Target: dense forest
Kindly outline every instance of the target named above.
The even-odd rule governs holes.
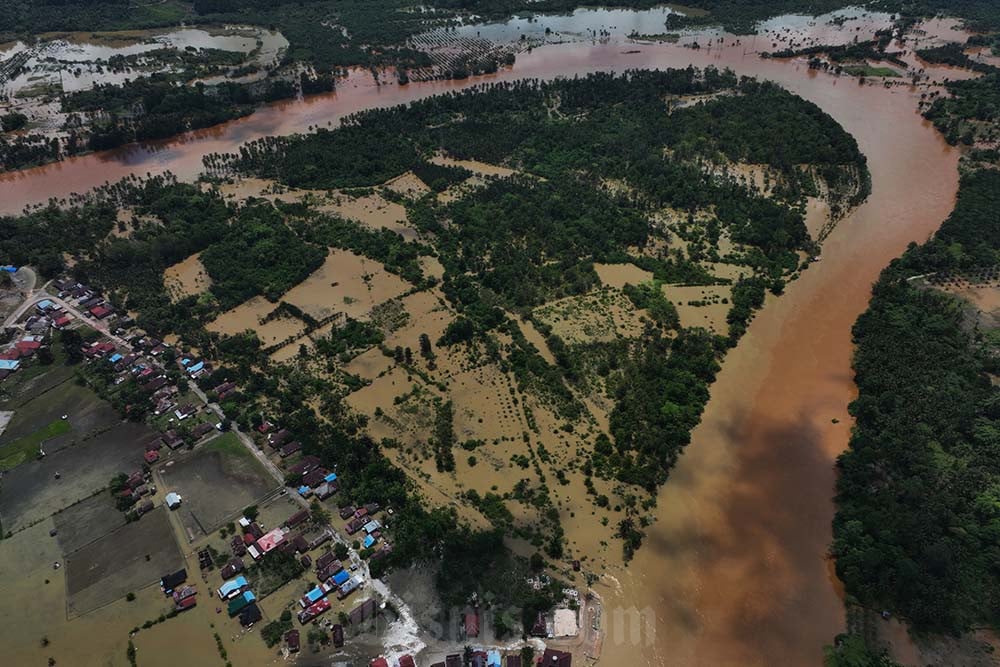
[[[850,408],[857,422],[849,449],[840,459],[834,549],[838,572],[849,592],[865,605],[894,610],[920,631],[959,633],[981,624],[997,625],[998,560],[1000,556],[1000,457],[1000,414],[991,376],[997,369],[997,332],[972,330],[961,301],[910,277],[929,274],[946,276],[997,264],[1000,252],[1000,172],[985,169],[963,176],[956,209],[932,240],[922,246],[913,246],[885,271],[876,285],[869,310],[859,319],[853,331],[857,348],[854,364],[859,395]]]
[[[738,339],[768,288],[780,289],[781,280],[799,267],[796,252],[810,244],[797,203],[816,186],[798,166],[807,163],[835,190],[845,190],[844,203],[856,203],[868,195],[867,166],[853,139],[818,108],[770,84],[737,79],[730,72],[687,70],[629,73],[623,76],[599,74],[567,81],[496,84],[347,118],[341,129],[300,136],[264,139],[242,146],[238,154],[206,156],[205,165],[214,179],[243,174],[276,179],[292,187],[333,188],[374,184],[424,166],[436,152],[508,166],[521,174],[493,182],[448,205],[426,198],[411,206],[410,222],[430,238],[445,270],[443,291],[461,316],[441,341],[447,345],[468,342],[505,326],[505,311],[531,317],[534,308],[554,299],[586,293],[599,283],[592,262],[634,262],[653,271],[659,281],[709,284],[719,280],[676,254],[642,251],[654,241],[647,216],[664,205],[691,213],[711,206],[719,227],[747,248],[741,260],[758,275],[734,289],[728,339],[688,331],[671,340],[656,329],[621,360],[634,384],[622,385],[611,421],[617,451],[598,457],[600,474],[653,491],[663,481],[699,417],[721,353]],[[549,367],[525,341],[509,359],[521,383],[544,393],[571,419],[580,410],[567,386],[575,381],[571,363]],[[734,182],[709,176],[702,163],[749,161],[771,165],[787,185],[778,199],[765,198]],[[719,93],[716,99],[693,107],[673,103],[680,95]],[[300,209],[298,228],[317,241],[315,218]],[[670,329],[678,326],[667,301],[656,320]],[[609,179],[629,184],[627,190],[613,193],[602,185]]]
[[[725,284],[685,254],[663,248],[664,232],[649,222],[651,214],[667,206],[686,216],[711,211],[706,253],[724,232],[739,243],[731,260],[754,276],[733,286],[728,336],[681,328],[677,312],[656,286],[634,286],[628,297],[650,313],[650,324],[638,339],[604,351],[614,402],[610,434],[590,456],[585,473],[653,492],[665,479],[701,414],[720,358],[742,333],[769,289],[777,290],[799,267],[798,252],[810,244],[798,204],[816,186],[800,165],[860,199],[867,193],[866,162],[851,137],[816,107],[772,85],[737,79],[731,72],[687,69],[540,83],[536,81],[494,85],[349,117],[341,129],[250,143],[237,155],[205,157],[209,184],[188,185],[167,177],[110,184],[65,210],[52,206],[3,222],[0,245],[9,256],[40,265],[48,276],[62,270],[63,250],[74,256],[76,276],[105,289],[152,334],[178,333],[204,353],[223,360],[248,396],[267,395],[309,451],[339,465],[350,497],[400,507],[400,521],[447,522],[447,517],[425,512],[408,495],[405,475],[393,469],[363,434],[363,423],[340,403],[345,388],[320,392],[310,380],[278,371],[253,333],[227,337],[208,333],[203,325],[225,310],[259,294],[289,312],[281,297],[323,262],[327,247],[343,248],[376,261],[422,290],[437,284],[421,271],[420,257],[434,255],[445,269],[439,288],[458,316],[439,341],[427,341],[427,346],[473,345],[509,370],[521,389],[539,395],[570,427],[583,416],[578,393],[588,381],[586,354],[546,334],[557,363],[547,363],[509,316],[532,318],[536,308],[558,298],[585,294],[599,285],[593,262],[635,262],[662,283]],[[374,186],[412,169],[442,191],[468,178],[468,170],[434,164],[440,152],[510,166],[518,176],[490,180],[452,202],[428,196],[407,202],[409,221],[422,235],[418,243],[295,203],[254,200],[228,204],[210,183],[236,173],[269,177],[290,186],[323,189]],[[766,162],[785,185],[776,198],[766,198],[734,180],[712,176],[706,165],[743,160]],[[197,252],[213,284],[204,294],[170,300],[163,283],[163,269]],[[614,528],[630,555],[642,539],[642,523],[633,514]],[[557,512],[550,507],[544,551],[554,558],[563,553]],[[425,553],[421,545],[403,543],[390,563],[402,564]],[[327,357],[348,352],[342,343],[332,338],[319,346]],[[718,93],[695,107],[678,104],[680,96]],[[321,420],[302,400],[311,391],[323,407]],[[511,338],[508,347],[495,344],[499,335]],[[236,406],[237,419],[253,418]]]

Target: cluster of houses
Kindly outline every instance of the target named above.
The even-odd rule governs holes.
[[[187,571],[183,568],[175,572],[164,575],[161,579],[160,584],[162,592],[173,600],[175,607],[179,612],[195,606],[197,600],[196,595],[197,593],[195,585],[186,585],[187,575]]]
[[[395,664],[391,666],[386,658],[382,657],[377,658],[371,661],[371,667],[415,667],[415,662],[412,656],[408,654],[401,656]],[[465,664],[460,661],[459,664],[461,665]]]
[[[54,285],[58,292],[58,296],[66,301],[73,303],[77,309],[96,320],[106,320],[116,313],[114,306],[104,299],[99,292],[70,278],[55,281]],[[131,320],[126,317],[118,319],[126,321],[119,324],[126,324]],[[44,301],[39,303],[39,307],[45,303],[53,303]],[[55,312],[61,310],[56,307]]]
[[[457,654],[448,655],[444,661],[435,663],[430,667],[464,667],[468,665],[472,667],[572,667],[572,655],[567,652],[547,648],[541,657],[536,659],[533,665],[524,665],[520,653],[513,653],[503,656],[498,649],[484,650],[474,650],[468,663],[463,655]],[[403,656],[398,663],[399,667],[414,667],[414,661],[408,656]],[[389,667],[388,661],[384,658],[378,658],[370,663],[371,667]]]
[[[137,519],[152,510],[154,506],[151,496],[156,493],[156,487],[151,482],[148,472],[136,471],[128,476],[125,488],[118,493],[119,498],[129,506],[127,513],[132,519]]]
[[[40,349],[46,346],[47,336],[43,334],[28,334],[13,342],[7,349],[0,353],[0,381],[4,380],[21,368],[23,363],[35,356]]]
[[[227,612],[230,618],[239,616],[241,625],[248,627],[259,620],[262,616],[257,603],[257,598],[250,588],[249,583],[245,577],[241,575],[224,582],[217,592],[220,600],[226,603]]]

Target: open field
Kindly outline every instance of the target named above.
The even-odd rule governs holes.
[[[58,532],[57,537],[62,553],[66,556],[103,537],[125,524],[125,515],[116,508],[110,492],[104,490],[61,511],[52,517]]]
[[[183,499],[181,507],[176,511],[189,541],[210,533],[243,508],[256,502],[277,488],[277,484],[254,456],[243,447],[234,434],[226,433],[197,448],[192,454],[157,467],[165,492],[173,491],[179,493]]]
[[[183,567],[184,559],[177,545],[165,506],[161,506],[138,521],[130,523],[71,554],[66,558],[67,609],[70,616],[86,613],[157,581],[164,573]]]
[[[178,263],[167,268],[164,272],[164,285],[172,299],[176,301],[186,296],[194,295],[204,292],[211,286],[212,282],[200,260],[200,254],[196,253]]]
[[[37,456],[42,449],[42,445],[48,441],[70,432],[70,426],[67,420],[56,420],[30,434],[17,439],[0,448],[0,471],[5,471],[13,468]]]
[[[42,393],[38,393],[22,404],[12,408],[14,415],[0,439],[0,458],[4,457],[4,448],[23,438],[39,434],[66,415],[69,430],[52,432],[52,436],[64,435],[46,443],[45,452],[50,454],[74,442],[106,429],[120,422],[120,417],[109,404],[99,398],[94,392],[71,381],[65,381]]]
[[[53,453],[40,460],[29,461],[6,473],[0,491],[0,517],[5,532],[19,529],[48,516],[106,487],[110,479],[116,474],[137,469],[142,462],[143,444],[154,435],[144,424],[120,423],[104,433]],[[58,471],[60,478],[54,479]]]
[[[325,263],[304,281],[287,292],[282,298],[317,319],[323,319],[337,312],[342,312],[355,319],[365,318],[374,306],[397,296],[409,289],[410,285],[396,275],[387,272],[381,264],[347,251],[334,249],[330,251]]]
[[[299,320],[289,317],[278,317],[262,325],[259,321],[273,311],[277,304],[272,304],[261,296],[257,296],[220,315],[206,326],[207,330],[228,335],[235,335],[250,330],[254,331],[264,346],[269,346],[293,337],[301,335],[306,326]]]
[[[553,332],[558,335],[568,344],[612,341],[618,338],[638,336],[642,330],[639,312],[624,294],[613,288],[604,288],[583,295],[567,297],[546,304],[535,311],[535,316],[539,321],[552,327]]]
[[[0,542],[0,616],[5,620],[0,635],[5,665],[45,665],[48,657],[54,658],[57,665],[66,665],[127,667],[126,652],[129,630],[168,611],[171,606],[156,585],[134,590],[137,598],[130,603],[122,597],[86,615],[67,618],[66,567],[54,569],[53,564],[64,560],[59,540],[47,534],[55,525],[50,518],[28,529]],[[164,573],[158,572],[151,576],[158,577]]]

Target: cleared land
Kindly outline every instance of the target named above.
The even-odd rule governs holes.
[[[66,560],[67,609],[70,616],[86,613],[157,581],[166,572],[177,569],[183,565],[184,560],[176,542],[165,507],[161,506],[138,521],[130,523],[69,555]]]
[[[247,506],[255,503],[277,488],[277,484],[254,456],[243,447],[234,434],[227,433],[198,448],[189,456],[158,468],[165,492],[175,491],[183,497],[182,505],[176,512],[182,523],[188,539],[192,541],[215,530],[230,517]]]
[[[63,510],[53,516],[59,544],[64,555],[68,555],[121,527],[125,524],[125,515],[115,507],[111,493],[102,491]]]
[[[116,474],[137,469],[142,462],[143,444],[154,435],[145,424],[121,423],[97,436],[50,454],[43,459],[29,461],[6,473],[3,478],[3,486],[0,490],[0,516],[4,531],[15,531],[52,514],[106,487],[110,479]],[[58,471],[60,479],[54,478]]]

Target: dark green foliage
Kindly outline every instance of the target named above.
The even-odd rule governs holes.
[[[289,289],[303,280],[321,265],[326,255],[324,249],[304,241],[288,228],[280,212],[267,203],[251,203],[241,209],[223,238],[202,253],[201,260],[213,281],[212,292],[218,299],[222,308],[229,308],[257,295],[262,295],[275,302]]]
[[[708,399],[708,386],[713,380],[718,368],[716,343],[712,335],[702,330],[682,330],[673,341],[655,335],[628,360],[624,373],[626,381],[620,384],[615,395],[616,403],[611,415],[610,428],[616,449],[609,455],[596,460],[594,466],[622,481],[652,490],[665,481],[677,457],[690,438],[690,431],[700,420],[702,410]]]
[[[411,171],[435,192],[441,192],[456,184],[460,183],[472,176],[472,172],[462,167],[444,166],[424,161],[418,161],[413,166]]]
[[[333,329],[328,337],[319,338],[315,342],[315,347],[318,352],[327,356],[334,357],[356,351],[361,351],[382,342],[383,337],[380,331],[371,323],[348,319],[345,325]]]
[[[311,243],[346,249],[379,262],[388,270],[415,284],[420,283],[425,279],[418,259],[424,254],[430,254],[430,250],[421,244],[406,241],[400,234],[388,229],[373,230],[353,221],[330,215],[315,216],[302,206],[279,204],[279,209],[293,217],[293,227],[302,238]]]
[[[997,67],[973,59],[965,53],[966,46],[958,43],[948,43],[943,45],[930,48],[917,50],[915,55],[930,63],[947,65],[964,68],[983,73],[994,73],[998,71]]]
[[[293,628],[292,617],[291,613],[286,609],[279,618],[268,623],[261,628],[261,636],[268,647],[273,647],[282,641],[284,633]]]
[[[629,284],[625,285],[623,292],[637,308],[646,309],[649,315],[655,322],[668,329],[674,329],[679,327],[680,321],[676,308],[663,294],[662,285],[656,282],[636,286]]]
[[[270,137],[242,145],[238,158],[233,164],[237,168],[263,177],[276,179],[298,188],[341,188],[367,186],[382,183],[402,174],[417,164],[416,155],[413,145],[392,128],[369,123],[364,126],[349,124],[335,131],[320,129],[317,133],[303,137]]]
[[[996,123],[1000,118],[1000,73],[993,72],[975,79],[949,82],[946,86],[951,95],[947,97],[938,97],[924,115],[933,122],[951,144],[970,143],[975,139],[976,131],[969,123],[988,123],[992,130],[990,136],[995,132]]]
[[[12,111],[0,116],[0,129],[4,132],[11,132],[21,129],[26,126],[28,119],[24,114]]]
[[[433,441],[436,465],[439,472],[455,470],[455,461],[453,449],[455,443],[454,426],[454,411],[451,401],[441,402],[436,407],[436,411]]]
[[[913,285],[905,278],[933,271],[947,272],[996,264],[1000,243],[997,212],[1000,208],[1000,172],[982,171],[963,177],[957,207],[936,236],[924,246],[913,246],[886,270],[875,287],[869,310],[859,319],[853,331],[857,347],[854,363],[859,394],[850,409],[857,421],[849,451],[840,457],[834,546],[838,572],[849,592],[866,605],[894,610],[919,631],[958,633],[980,624],[997,624],[1000,542],[1000,412],[987,372],[995,363],[966,330],[960,304],[943,293]]]

